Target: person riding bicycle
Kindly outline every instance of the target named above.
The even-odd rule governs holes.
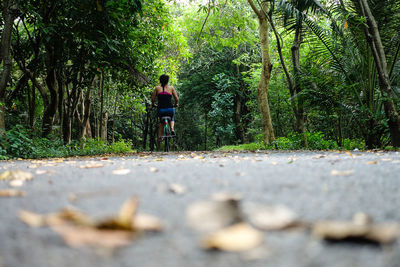
[[[152,105],[155,106],[155,102],[156,98],[158,103],[157,108],[157,112],[159,119],[160,117],[160,122],[158,132],[158,141],[161,141],[161,137],[163,129],[163,125],[161,119],[162,117],[167,116],[171,117],[170,125],[171,129],[172,135],[175,135],[174,126],[175,122],[174,121],[174,112],[175,114],[174,107],[178,106],[179,99],[176,91],[173,86],[168,85],[169,79],[168,75],[162,74],[159,79],[160,81],[160,85],[155,87],[152,97]],[[172,95],[174,98],[174,106],[172,103]]]

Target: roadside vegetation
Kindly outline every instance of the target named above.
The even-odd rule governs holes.
[[[160,75],[167,73],[180,98],[180,105],[176,112],[176,138],[173,146],[174,150],[192,150],[323,149],[389,149],[400,146],[400,2],[396,0],[301,1],[281,0],[260,2],[251,0],[203,1],[127,0],[65,1],[4,0],[1,5],[0,24],[1,43],[0,60],[0,158],[62,157],[66,156],[163,150],[157,142],[157,123],[156,110],[151,107],[150,97]]]

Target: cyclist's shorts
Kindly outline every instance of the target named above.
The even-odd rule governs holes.
[[[171,117],[171,121],[174,121],[174,108],[160,108],[162,109],[158,109],[158,116],[160,119],[160,123],[162,123],[161,118],[162,117],[167,116]]]

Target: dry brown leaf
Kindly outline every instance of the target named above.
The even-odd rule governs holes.
[[[28,167],[28,168],[33,169],[39,168],[38,167],[38,165],[34,164],[29,166]]]
[[[263,241],[263,237],[262,233],[253,228],[249,225],[244,223],[239,223],[206,236],[202,242],[202,247],[205,249],[216,249],[220,250],[233,252],[244,251],[252,249],[260,245]]]
[[[133,225],[133,220],[137,210],[139,204],[139,200],[135,197],[131,197],[131,198],[124,202],[124,203],[121,207],[117,216],[117,219],[119,223],[126,229],[132,229]]]
[[[46,225],[46,220],[44,215],[42,215],[28,211],[23,210],[19,212],[19,217],[21,221],[28,225],[32,227],[41,227]]]
[[[79,166],[79,168],[84,169],[99,168],[104,167],[104,164],[100,163],[93,162],[95,163],[90,163],[83,165]]]
[[[160,171],[158,169],[154,167],[150,167],[149,171],[150,169],[150,172],[155,172],[153,173]]]
[[[52,227],[53,230],[62,236],[64,240],[69,246],[77,248],[85,246],[97,247],[114,248],[125,246],[129,245],[132,241],[135,236],[132,232],[127,231],[105,230],[101,230],[93,228],[72,226],[68,225],[64,225],[60,226],[56,226]]]
[[[158,218],[151,215],[145,214],[138,214],[134,217],[133,224],[133,228],[137,230],[142,231],[157,232],[162,231],[163,227],[162,223]]]
[[[203,231],[207,232],[211,231],[215,231],[227,226],[233,223],[240,221],[241,218],[237,200],[231,199],[226,200],[216,200],[202,201],[192,204],[187,208],[186,215],[186,219],[189,225],[195,229],[199,231]]]
[[[324,158],[327,156],[323,155],[317,155],[312,158],[314,159],[319,159]]]
[[[9,183],[10,186],[15,187],[20,187],[24,185],[24,180],[11,180]]]
[[[126,175],[130,173],[132,171],[129,169],[115,169],[117,170],[113,170],[112,173],[115,175]]]
[[[0,197],[18,197],[25,196],[25,192],[20,190],[8,189],[3,189],[5,190],[0,190]]]
[[[33,177],[32,173],[19,170],[9,170],[0,174],[0,180],[22,180],[24,181],[33,179]]]
[[[356,214],[353,219],[353,221],[321,221],[316,223],[313,228],[313,235],[319,238],[332,241],[347,241],[372,242],[382,244],[394,243],[400,235],[400,225],[396,223],[384,224],[372,224],[372,219],[368,216],[364,214]]]
[[[36,170],[35,174],[36,173],[38,175],[40,175],[48,173],[48,171],[44,170]]]
[[[264,230],[280,230],[285,229],[289,227],[294,226],[298,223],[298,218],[296,214],[291,210],[283,205],[267,206],[262,205],[258,204],[251,203],[244,206],[244,212],[247,216],[250,222],[251,223],[258,228]]]
[[[186,193],[186,189],[183,185],[177,184],[170,184],[169,189],[169,191],[175,194],[179,194],[178,195]]]
[[[331,176],[349,176],[355,173],[354,172],[353,170],[346,170],[342,171],[336,170],[332,170],[331,172]]]
[[[374,165],[378,164],[378,161],[369,161],[365,163],[368,165]]]

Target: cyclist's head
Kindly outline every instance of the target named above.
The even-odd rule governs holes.
[[[159,79],[162,86],[163,87],[168,84],[169,80],[169,76],[165,74],[164,74],[162,75],[161,75]]]

